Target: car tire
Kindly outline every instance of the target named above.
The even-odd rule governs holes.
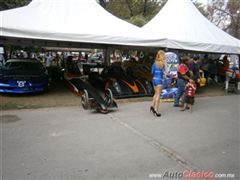
[[[113,103],[113,94],[111,90],[112,89],[107,88],[105,91],[104,99],[107,106],[111,106]]]
[[[81,97],[81,102],[83,109],[87,110],[89,107],[89,97],[88,93],[86,89],[85,88],[82,92]]]

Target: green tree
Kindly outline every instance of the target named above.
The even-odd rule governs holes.
[[[106,2],[106,10],[110,12],[112,14],[120,18],[125,20],[129,20],[131,17],[130,13],[129,8],[128,8],[126,3],[125,0],[110,0]]]
[[[106,8],[106,0],[99,0],[99,4],[104,8]]]
[[[230,22],[226,30],[231,34],[237,38],[240,39],[240,1],[236,0],[229,0],[226,7],[226,10],[230,18]]]
[[[130,22],[138,26],[142,26],[155,16],[166,1],[167,0],[110,0],[106,1],[106,10],[107,10],[114,15],[122,19]]]
[[[201,8],[201,10],[200,10],[209,20],[217,26],[219,27],[233,36],[239,39],[240,37],[240,1],[238,0],[212,0],[207,4],[206,8]]]
[[[148,22],[146,18],[144,16],[140,15],[135,15],[137,16],[133,16],[129,19],[131,20],[128,20],[129,22],[137,26],[141,27],[147,23]]]
[[[199,2],[195,1],[193,1],[193,2],[196,7],[201,13],[202,14],[206,17],[207,17],[208,13],[206,10],[205,5]]]
[[[1,11],[4,10],[15,8],[27,5],[28,4],[32,1],[30,0],[0,0],[0,9]]]

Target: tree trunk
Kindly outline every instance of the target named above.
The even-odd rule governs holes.
[[[145,0],[144,2],[143,13],[143,17],[147,16],[146,15],[147,5],[147,1],[149,0]]]
[[[130,12],[130,17],[133,17],[134,16],[133,13],[129,0],[125,0],[127,5]]]

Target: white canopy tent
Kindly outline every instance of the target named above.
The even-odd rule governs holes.
[[[43,40],[63,42],[71,42],[99,44],[133,45],[139,45],[139,37],[138,39],[139,28],[114,16],[101,7],[95,0],[33,0],[30,4],[24,7],[3,11],[0,12],[0,35],[6,42],[15,39],[20,39],[19,41],[24,42],[21,39],[30,40],[28,39],[35,40],[32,42],[38,42],[39,40]],[[44,43],[44,45],[52,45]],[[51,44],[54,46],[57,44]]]
[[[149,34],[151,40],[147,41],[149,46],[162,46],[168,48],[188,50],[197,51],[209,52],[222,53],[227,53],[240,54],[240,47],[239,40],[231,36],[213,24],[203,16],[193,4],[190,0],[169,0],[166,4],[154,18],[144,26],[142,27],[142,31]]]
[[[28,6],[0,12],[0,39],[3,43],[36,44],[44,46],[84,47],[95,47],[98,45],[117,45],[130,46],[153,47],[164,47],[169,48],[208,52],[227,53],[240,54],[240,41],[232,37],[218,28],[207,20],[195,7],[190,0],[168,0],[168,2],[160,12],[146,25],[141,29],[114,16],[101,7],[95,0],[33,0]]]

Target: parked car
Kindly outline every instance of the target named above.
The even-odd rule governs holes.
[[[80,95],[81,95],[81,101],[82,107],[86,110],[95,110],[98,112],[103,113],[105,114],[109,112],[109,109],[116,108],[118,107],[116,102],[114,101],[112,92],[110,89],[106,89],[104,93],[101,93],[97,90],[90,84],[83,79],[85,78],[80,78],[74,77],[69,78],[65,77],[66,80],[70,88],[76,93]]]
[[[47,72],[45,68],[39,61],[30,59],[11,59],[6,62],[6,63],[0,70],[0,92],[5,93],[24,93],[39,92],[47,90],[49,85],[48,76]]]
[[[138,78],[133,78],[132,76],[127,74],[122,68],[121,66],[112,64],[114,65],[112,65],[104,68],[101,74],[94,72],[89,74],[89,82],[95,87],[103,91],[107,89],[111,89],[114,98],[120,98],[135,97],[152,96],[153,94],[153,89],[152,84],[146,79],[142,78],[136,79]]]

